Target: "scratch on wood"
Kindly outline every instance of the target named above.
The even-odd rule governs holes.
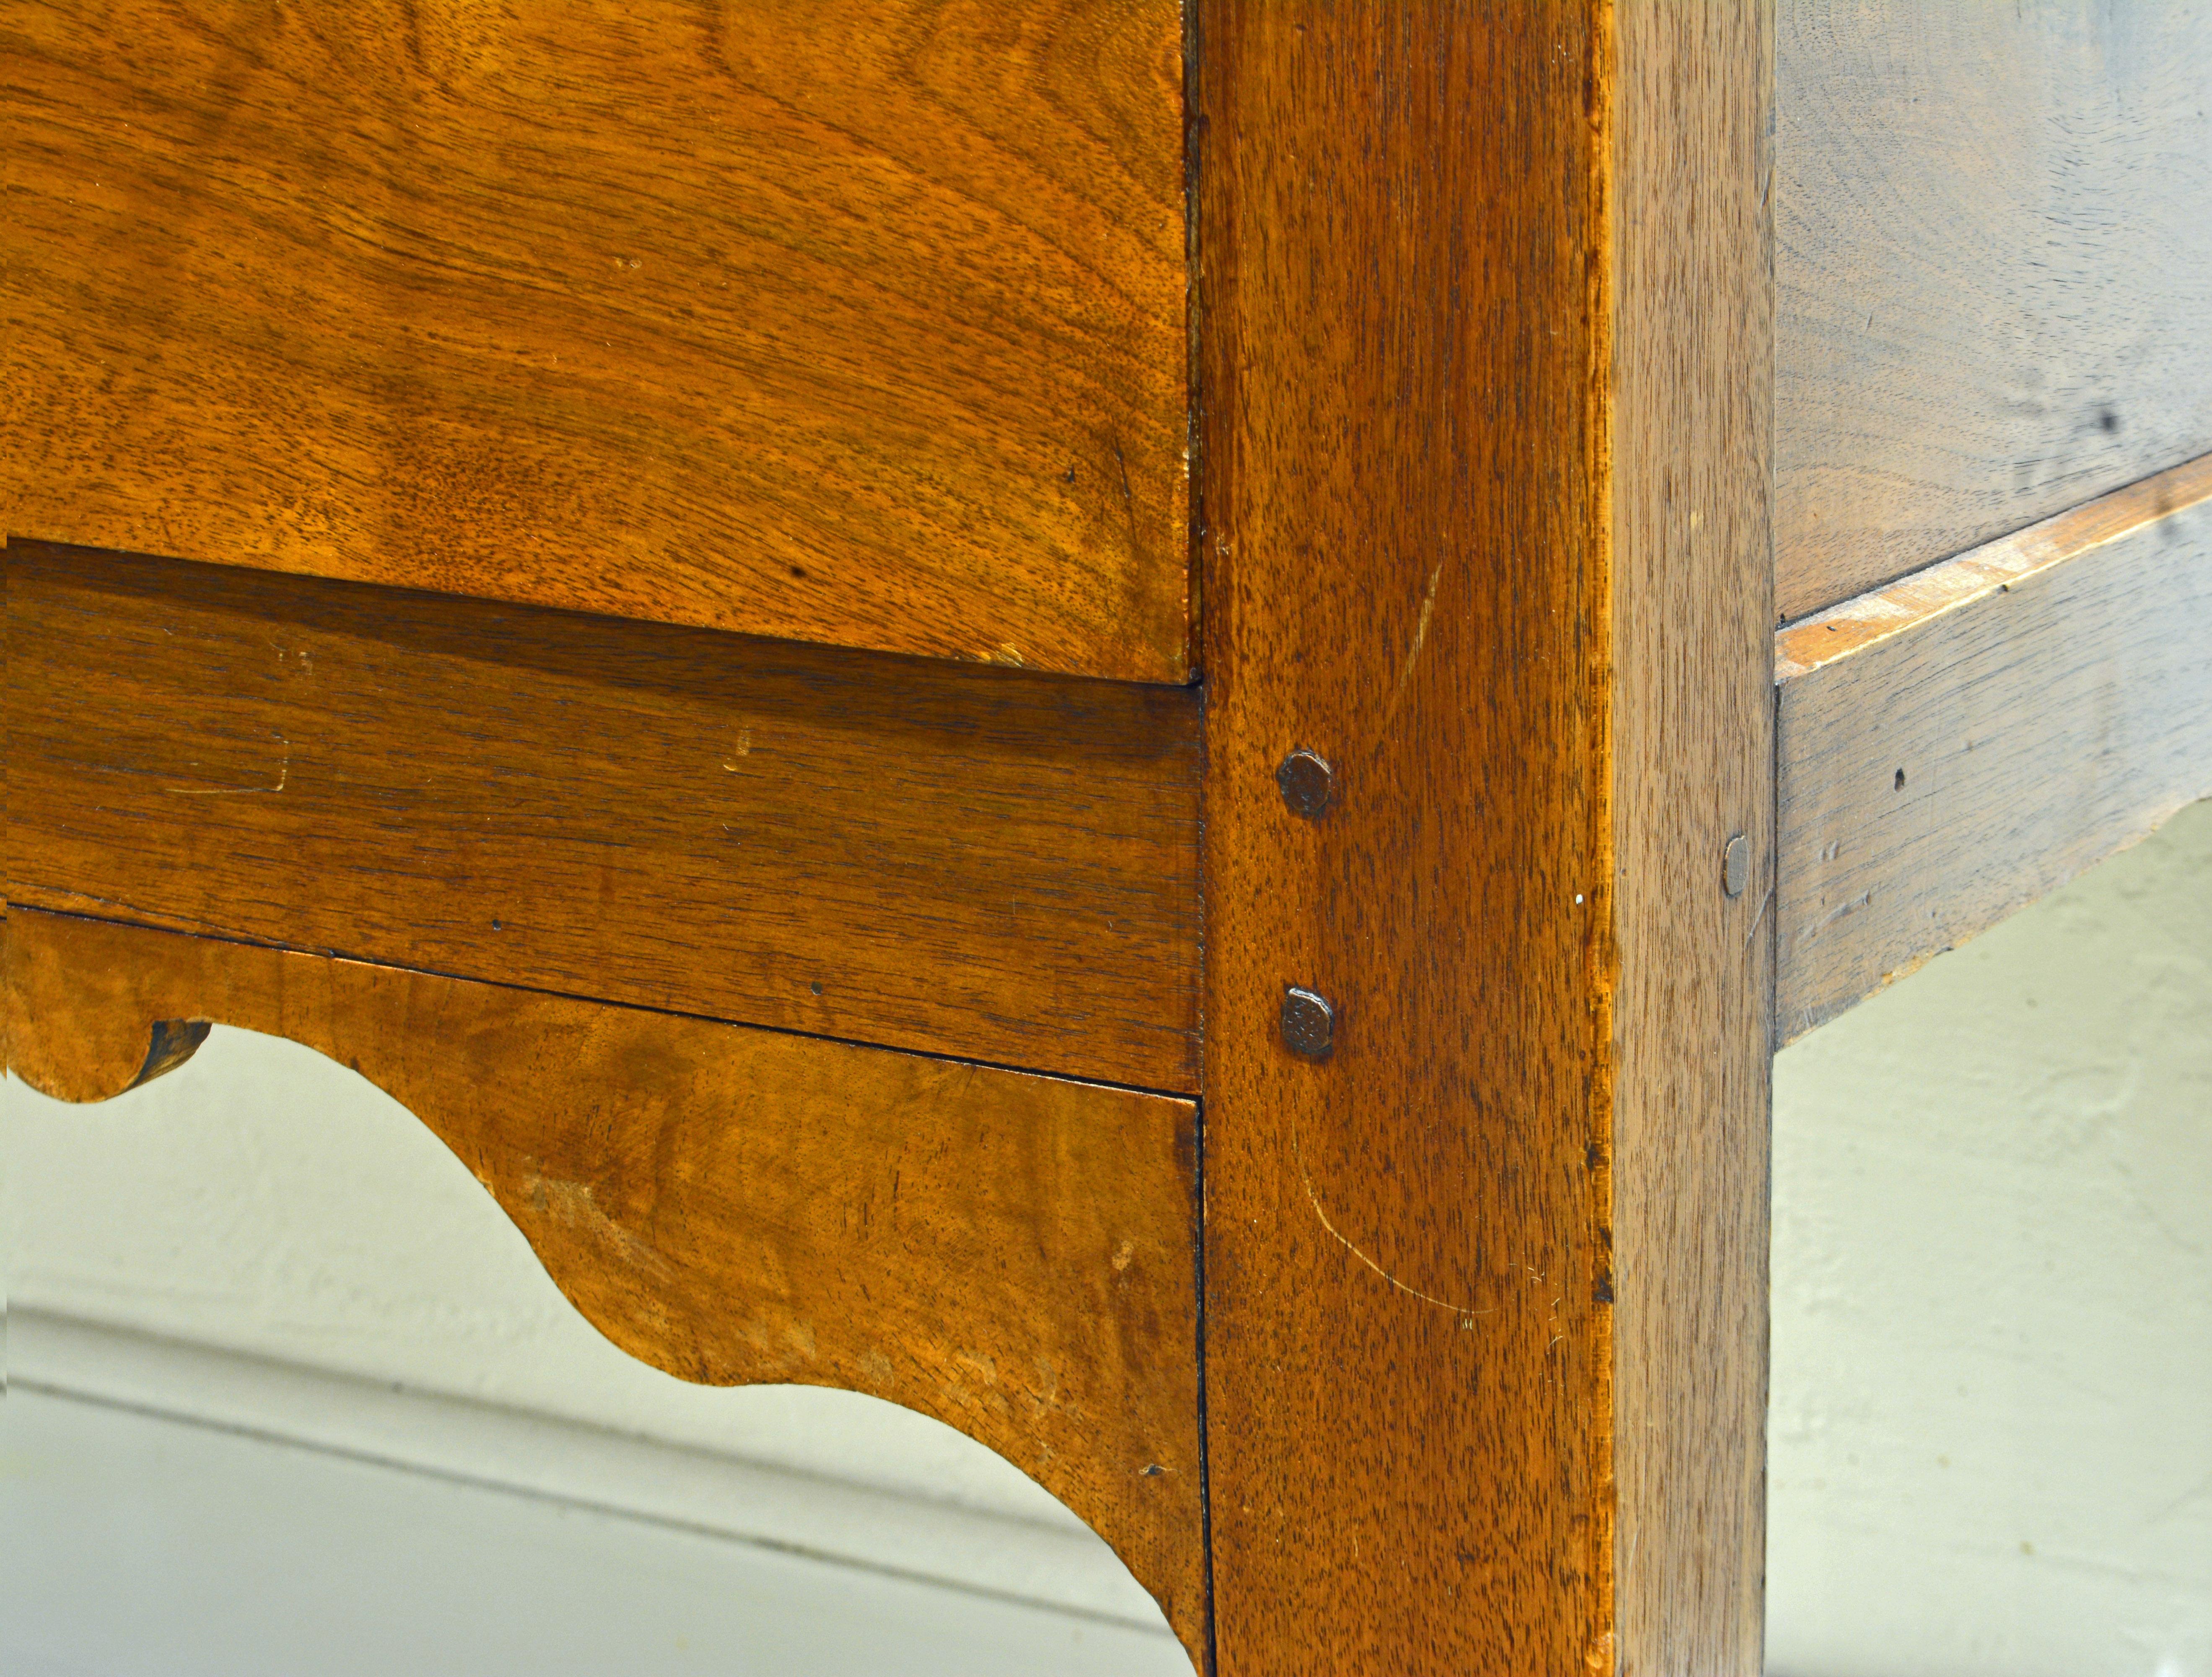
[[[1113,441],[1125,504],[1125,511],[1128,529],[1130,550],[1133,557],[1141,557],[1144,550],[1139,537],[1138,517],[1125,453],[1117,435]]]
[[[1431,571],[1425,593],[1417,624],[1416,633],[1404,661],[1394,702],[1394,710],[1398,699],[1401,698],[1423,649],[1428,634],[1439,587],[1443,562],[1440,560]]]
[[[1799,934],[1800,941],[1815,934],[1856,910],[1869,904],[1872,894],[1869,890],[1847,901],[1802,930]]]
[[[280,735],[272,735],[285,747],[276,783],[268,787],[167,787],[163,790],[174,795],[204,796],[282,793],[289,781],[289,743]]]
[[[526,1202],[532,1210],[549,1216],[568,1228],[588,1233],[633,1266],[665,1282],[675,1279],[676,1271],[666,1257],[597,1206],[592,1183],[554,1179],[533,1173],[524,1183]]]
[[[1744,948],[1749,950],[1768,908],[1771,904],[1775,893],[1775,887],[1770,884],[1745,939]]]
[[[1302,1183],[1314,1212],[1326,1231],[1363,1264],[1393,1287],[1418,1300],[1467,1318],[1489,1314],[1487,1310],[1455,1304],[1411,1286],[1389,1273],[1336,1230],[1322,1206],[1303,1158],[1302,1141],[1294,1127],[1291,1138]]]
[[[1444,562],[1440,561],[1431,570],[1425,592],[1414,635],[1407,653],[1390,702],[1376,734],[1377,742],[1386,739],[1425,644],[1439,589]]]

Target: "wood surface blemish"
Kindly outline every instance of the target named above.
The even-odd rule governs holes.
[[[279,735],[271,735],[278,740],[283,749],[275,785],[261,787],[186,787],[170,786],[163,789],[169,793],[185,796],[214,796],[282,793],[289,781],[291,762],[290,743]],[[196,768],[200,766],[195,762],[187,766]]]
[[[2009,595],[2017,586],[2054,567],[2077,561],[2111,544],[2151,532],[2160,543],[2185,544],[2192,538],[2191,526],[2172,517],[2212,500],[2212,453],[2185,462],[1781,627],[1776,636],[1775,680],[1785,684],[1995,596]]]
[[[1474,1317],[1488,1314],[1489,1310],[1454,1304],[1416,1288],[1390,1273],[1338,1230],[1327,1214],[1304,1164],[1303,1148],[1293,1136],[1294,1147],[1304,1189],[1316,1216],[1327,1233],[1362,1264],[1394,1289],[1420,1302],[1445,1309],[1464,1319],[1462,1325],[1470,1325]]]

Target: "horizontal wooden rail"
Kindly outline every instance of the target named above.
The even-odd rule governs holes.
[[[7,895],[13,901],[546,991],[1177,1092],[1196,1091],[1200,739],[1194,690],[1048,677],[21,541],[7,547]]]
[[[2212,455],[2203,456],[1782,629],[1775,640],[1778,698],[1777,1042],[1798,1036],[2151,830],[2180,806],[2212,793]]]

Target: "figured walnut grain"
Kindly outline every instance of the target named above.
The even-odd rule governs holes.
[[[12,1071],[60,1099],[103,1099],[143,1079],[149,1044],[211,1021],[286,1036],[350,1066],[425,1121],[507,1211],[576,1308],[623,1350],[683,1378],[708,1383],[804,1382],[868,1392],[932,1415],[994,1449],[1057,1496],[1114,1546],[1198,1658],[1205,1618],[1196,1368],[1194,1111],[1188,1102],[16,908],[5,920],[8,1050]]]
[[[1175,0],[1086,0],[966,7],[931,0],[353,1],[344,5],[246,9],[209,0],[60,0],[9,9],[0,33],[9,70],[5,375],[12,399],[3,533],[884,649],[1163,682],[1190,672],[1181,19]]]

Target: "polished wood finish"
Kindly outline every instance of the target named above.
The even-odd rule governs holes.
[[[1207,1431],[1219,1672],[1757,1670],[1765,1102],[1761,902],[1723,901],[1722,847],[1734,830],[1763,838],[1770,647],[1764,567],[1764,46],[1756,13],[1566,3],[1483,9],[1212,2],[1200,12],[1199,256],[1207,680],[1206,1206]],[[1316,1063],[1284,1047],[1277,1012],[1293,983],[1334,1004],[1334,1052]],[[1287,808],[1273,774],[1293,747],[1334,765],[1336,795],[1318,820]]]
[[[9,65],[5,378],[11,394],[5,533],[904,652],[1164,682],[1189,673],[1182,22],[1175,0],[1070,0],[985,7],[920,0],[597,0],[585,6],[442,0],[247,9],[206,0],[57,0],[9,8],[0,39]]]
[[[1778,1042],[1796,1037],[2149,831],[2181,805],[2212,793],[2212,462],[2209,456],[1791,627],[1776,639],[1779,690]]]
[[[1595,1006],[1611,829],[1601,776],[1589,773],[1603,731],[1602,269],[1601,167],[1587,115],[1601,86],[1601,16],[1576,3],[1498,10],[1211,1],[1200,8],[1199,251],[1208,739],[1205,1123],[1206,1399],[1218,1666],[1224,1677],[1401,1671],[1581,1671],[1608,1629],[1610,1438],[1599,1249],[1607,1021]],[[1277,1012],[1288,984],[1316,989],[1339,1011],[1332,1057],[1313,1064],[1282,1046]],[[1286,808],[1273,773],[1291,749],[1311,748],[1335,768],[1336,797],[1318,822]]]
[[[1205,1619],[1196,1369],[1194,1112],[1188,1102],[15,908],[5,922],[9,1064],[32,1085],[65,1100],[103,1099],[138,1080],[164,1021],[218,1021],[298,1040],[352,1066],[425,1120],[513,1218],[562,1291],[616,1345],[683,1379],[717,1384],[795,1382],[867,1391],[933,1416],[994,1449],[1057,1495],[1113,1545],[1198,1657]]]
[[[730,637],[715,633],[18,542],[7,549],[9,787],[4,873],[10,898],[535,988],[1181,1092],[1196,1088],[1199,716],[1192,690],[1091,682]]]
[[[1776,558],[1779,611],[1796,618],[2212,448],[2212,10],[2193,0],[2136,0],[2114,7],[2057,0],[1997,6],[1936,0],[1782,0],[1778,9]]]

